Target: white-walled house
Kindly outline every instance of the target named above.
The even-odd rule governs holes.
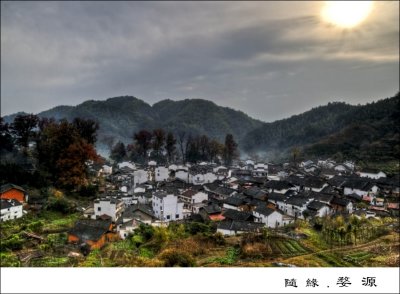
[[[162,191],[158,191],[153,193],[152,200],[152,206],[155,216],[162,221],[166,221],[166,222],[183,219],[183,207],[184,203],[178,199],[178,196]]]
[[[308,202],[307,208],[310,212],[311,216],[316,217],[316,216],[321,217],[323,217],[331,214],[331,210],[329,206],[325,203],[317,200],[314,200],[309,203]]]
[[[310,199],[299,195],[295,195],[286,200],[285,201],[283,206],[282,204],[281,210],[286,214],[293,217],[298,218],[304,218],[303,213],[307,208],[307,204],[311,202],[314,199]]]
[[[136,187],[136,186],[146,182],[149,180],[149,176],[148,171],[141,169],[137,170],[135,170],[133,174],[134,177],[133,178],[134,187]]]
[[[23,208],[22,204],[18,201],[14,199],[1,199],[1,205],[0,220],[3,221],[11,220],[15,219],[20,218],[23,216]]]
[[[252,171],[252,176],[255,177],[267,177],[268,175],[268,165],[263,163],[257,163],[256,165],[255,163],[254,169]]]
[[[101,173],[107,175],[111,175],[112,173],[112,166],[104,165],[103,165],[101,169]]]
[[[190,182],[189,181],[189,173],[187,169],[182,168],[178,168],[175,173],[175,178],[178,179],[179,179],[185,182],[186,183]]]
[[[166,181],[169,177],[169,170],[168,168],[163,166],[160,166],[155,168],[155,181],[157,182]]]
[[[259,222],[263,223],[268,227],[273,228],[282,226],[284,225],[283,220],[283,214],[280,212],[276,210],[263,206],[259,206],[253,211],[253,215],[258,221]]]
[[[121,169],[125,167],[128,167],[129,169],[134,170],[136,168],[134,163],[126,161],[123,162],[119,163],[118,164],[118,168]]]
[[[94,203],[94,213],[93,217],[94,219],[98,218],[103,215],[107,215],[107,216],[111,217],[112,221],[116,222],[121,216],[124,210],[125,205],[123,201],[114,197],[103,197],[105,198],[100,198],[95,200]]]
[[[366,171],[360,171],[359,174],[360,177],[364,177],[373,179],[386,178],[386,174],[384,172],[380,171],[364,170]]]
[[[379,191],[379,187],[375,184],[367,181],[359,180],[355,180],[349,179],[351,180],[344,181],[346,182],[342,185],[344,189],[344,195],[349,195],[354,193],[360,196],[363,196],[369,194],[373,195],[377,193]]]
[[[205,173],[189,173],[189,183],[191,183],[195,185],[199,185],[203,184],[212,183],[218,179],[217,175],[211,172],[207,172]]]
[[[190,189],[185,191],[178,196],[178,198],[184,202],[184,207],[192,212],[196,212],[197,213],[201,203],[208,200],[208,194],[202,191],[196,191]]]

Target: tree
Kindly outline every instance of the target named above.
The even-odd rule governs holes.
[[[186,133],[184,131],[180,131],[179,133],[178,131],[178,142],[180,149],[182,158],[182,162],[185,163],[186,161],[186,152],[185,143]],[[186,141],[187,143],[187,140]]]
[[[14,121],[11,125],[11,131],[16,137],[16,142],[22,147],[23,147],[27,148],[28,146],[29,140],[33,138],[35,134],[34,130],[37,126],[39,121],[39,119],[36,115],[32,114],[28,114],[26,115],[17,115],[14,120]]]
[[[166,143],[165,148],[167,153],[168,161],[171,162],[173,158],[173,156],[175,152],[176,146],[175,146],[177,141],[174,136],[172,132],[168,132],[166,140]]]
[[[110,158],[116,161],[116,162],[120,162],[126,158],[127,154],[125,146],[123,142],[120,141],[116,143],[112,149],[110,154]]]
[[[291,152],[292,154],[293,162],[296,166],[296,161],[298,158],[300,154],[300,149],[298,147],[294,147],[295,148],[292,148]]]
[[[144,158],[148,157],[147,156],[147,152],[151,146],[152,134],[146,130],[142,130],[137,133],[134,134],[134,140],[136,141],[136,145],[138,148],[139,154]]]
[[[97,160],[97,155],[93,145],[86,142],[86,139],[78,138],[74,143],[70,144],[57,160],[56,165],[58,172],[59,178],[58,176],[57,184],[62,187],[79,190],[82,186],[86,186],[88,185],[86,160]]]
[[[96,142],[97,138],[97,131],[99,128],[99,124],[93,120],[89,119],[75,118],[73,122],[73,124],[81,137],[86,140],[89,144],[93,144]]]
[[[229,166],[230,166],[234,158],[235,158],[238,156],[238,152],[237,148],[238,146],[236,142],[235,142],[232,134],[227,134],[225,139],[224,154],[224,160],[226,165]]]
[[[160,155],[160,151],[164,144],[165,140],[165,131],[162,129],[157,129],[153,130],[153,140],[152,144],[153,148],[156,153],[157,157],[161,156]]]
[[[186,152],[185,157],[187,161],[194,163],[198,161],[200,156],[199,149],[199,140],[189,135],[189,136],[186,141]]]
[[[59,122],[51,121],[46,121],[41,124],[41,129],[36,139],[36,154],[39,164],[40,171],[53,181],[57,186],[69,189],[71,189],[87,185],[89,175],[86,164],[87,160],[97,160],[98,158],[93,145],[87,142],[86,138],[81,137],[80,133],[74,124],[64,120]]]
[[[218,155],[222,155],[224,149],[224,145],[214,139],[212,139],[209,143],[209,160],[212,162],[214,162],[217,158]]]
[[[0,153],[5,150],[6,151],[11,151],[13,150],[13,146],[14,144],[10,128],[8,123],[4,123],[4,121],[3,117],[0,117]]]
[[[205,135],[201,135],[203,136],[198,137],[198,141],[199,155],[201,160],[209,161],[209,158],[210,141],[209,138]]]

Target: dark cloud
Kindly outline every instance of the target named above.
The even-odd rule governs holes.
[[[344,31],[327,25],[319,18],[319,2],[137,2],[2,2],[1,19],[1,83],[1,115],[22,110],[36,112],[61,104],[76,104],[88,99],[101,99],[122,95],[133,95],[150,103],[163,99],[205,98],[220,104],[243,110],[252,116],[269,121],[306,110],[314,106],[334,100],[362,103],[394,94],[399,88],[398,52],[399,45],[398,11],[394,10],[396,4],[378,5],[370,21],[351,31]]]

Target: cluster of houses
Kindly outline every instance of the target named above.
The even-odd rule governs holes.
[[[160,166],[152,160],[145,166],[140,166],[131,162],[123,162],[113,167],[105,165],[98,170],[98,176],[106,178],[102,196],[94,201],[93,205],[84,212],[85,219],[91,219],[93,223],[105,222],[114,224],[113,233],[120,238],[125,238],[141,224],[148,224],[154,226],[166,226],[169,222],[200,221],[216,222],[217,231],[225,235],[232,235],[250,231],[256,231],[264,227],[275,228],[281,227],[300,219],[339,214],[352,214],[369,217],[398,215],[399,211],[398,199],[400,192],[399,178],[387,178],[383,172],[370,170],[356,171],[353,162],[336,163],[330,160],[314,162],[310,161],[302,162],[298,167],[261,163],[247,160],[228,167],[203,162],[196,165],[178,165]],[[85,234],[76,234],[72,231],[73,239],[85,242]],[[110,234],[110,230],[105,230],[103,225],[103,236]],[[357,209],[359,203],[364,203],[364,209]],[[87,224],[87,231],[91,230],[93,225]],[[80,229],[84,225],[78,221]]]
[[[118,238],[125,238],[141,224],[148,224],[154,226],[166,226],[170,222],[198,221],[203,222],[216,222],[217,231],[225,235],[231,235],[258,230],[265,227],[277,228],[290,224],[296,220],[330,215],[345,214],[364,215],[368,217],[399,215],[399,204],[400,186],[398,177],[388,178],[383,172],[370,170],[356,171],[353,163],[349,162],[339,163],[329,160],[315,162],[305,161],[294,167],[288,164],[280,165],[257,163],[252,160],[245,160],[228,167],[204,162],[194,165],[178,165],[160,166],[152,160],[145,167],[128,161],[114,166],[108,165],[102,166],[95,171],[103,183],[100,188],[101,196],[83,212],[83,216],[69,232],[68,240],[72,243],[84,244],[92,249],[102,247],[105,242]],[[19,205],[14,202],[25,201],[22,187],[19,199],[12,198],[2,185],[2,220],[12,219],[7,217],[19,217],[20,213],[3,214],[3,203],[8,212]]]

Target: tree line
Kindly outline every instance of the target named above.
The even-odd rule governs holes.
[[[161,163],[171,163],[179,160],[183,163],[189,162],[194,163],[204,161],[210,162],[223,163],[227,165],[231,165],[233,160],[239,156],[238,145],[235,141],[232,134],[226,135],[224,144],[215,139],[210,138],[206,135],[194,135],[182,131],[175,134],[159,128],[152,130],[143,129],[134,134],[132,138],[133,142],[127,145],[120,141],[113,146],[110,153],[110,158],[118,162],[125,160],[131,160],[137,162],[144,162],[147,160],[155,160]]]
[[[0,149],[2,170],[1,174],[2,182],[16,180],[20,184],[32,183],[37,186],[39,181],[42,185],[51,184],[57,187],[73,190],[89,186],[89,179],[88,162],[100,160],[96,152],[94,145],[97,139],[98,122],[88,119],[76,118],[71,122],[64,120],[57,121],[52,118],[41,118],[32,114],[17,115],[12,123],[5,123],[3,118],[0,119]],[[14,170],[17,174],[23,177],[19,179],[14,179],[10,169]],[[28,165],[33,167],[33,172],[29,174],[26,169]]]

